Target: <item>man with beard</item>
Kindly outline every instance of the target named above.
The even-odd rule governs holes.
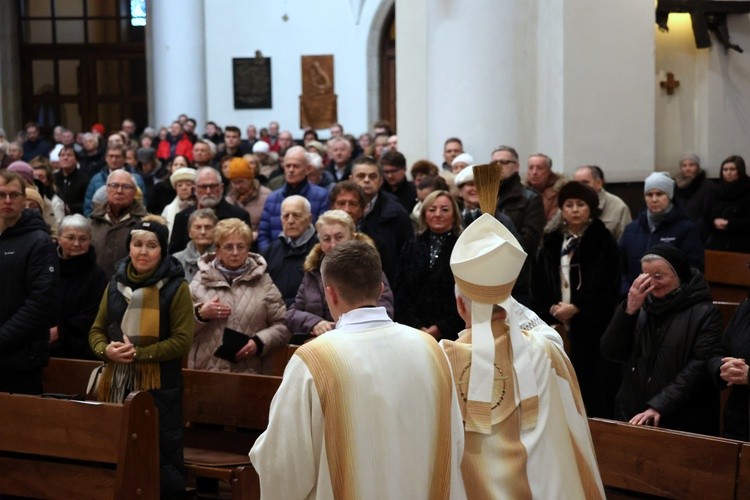
[[[213,209],[218,219],[238,218],[251,226],[250,216],[247,211],[237,206],[229,204],[223,197],[224,187],[221,175],[217,170],[211,167],[203,167],[197,170],[195,190],[197,199],[197,204],[183,210],[176,215],[169,247],[169,253],[175,253],[184,249],[189,241],[188,230],[188,218],[193,211],[203,208],[209,208]]]

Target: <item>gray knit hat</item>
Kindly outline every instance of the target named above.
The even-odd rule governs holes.
[[[657,189],[667,194],[667,195],[671,200],[673,198],[674,182],[666,172],[654,172],[645,179],[644,186],[644,195],[653,189]]]

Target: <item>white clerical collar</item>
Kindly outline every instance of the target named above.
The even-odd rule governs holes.
[[[388,316],[384,307],[379,306],[377,307],[367,307],[355,309],[341,315],[336,325],[336,330],[345,331],[358,331],[385,326],[394,322]]]

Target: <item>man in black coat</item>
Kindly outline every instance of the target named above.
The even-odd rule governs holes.
[[[282,232],[262,254],[267,262],[267,270],[274,283],[281,293],[287,308],[293,303],[304,275],[304,262],[311,249],[318,241],[315,228],[312,223],[312,215],[310,202],[301,195],[293,195],[285,198],[281,205],[281,214]]]
[[[530,292],[529,288],[530,272],[530,263],[533,259],[541,242],[546,219],[542,198],[537,191],[522,184],[518,173],[519,169],[518,155],[515,149],[509,146],[500,146],[492,152],[491,161],[501,166],[503,179],[499,192],[496,214],[503,213],[509,217],[513,222],[517,231],[518,240],[528,257],[513,289],[512,295],[519,302],[525,305],[530,304]]]
[[[25,183],[19,175],[7,170],[0,170],[0,277],[0,373],[0,391],[27,394],[42,394],[42,371],[49,358],[49,329],[57,313],[56,309],[59,280],[59,263],[55,247],[47,231],[47,226],[37,212],[23,209],[25,201]]]
[[[382,170],[373,158],[361,157],[355,161],[352,170],[352,178],[363,190],[367,199],[367,203],[364,216],[358,226],[361,231],[372,238],[380,254],[383,270],[390,282],[395,283],[399,254],[403,247],[414,235],[412,223],[406,210],[402,207],[397,198],[388,193],[379,192],[383,182]]]
[[[169,245],[169,253],[173,254],[185,249],[189,240],[188,229],[188,219],[191,213],[200,208],[210,208],[214,210],[218,219],[238,218],[250,226],[250,217],[248,212],[242,208],[228,203],[223,197],[224,187],[220,172],[212,167],[201,167],[196,174],[196,187],[197,205],[185,209],[176,214]]]
[[[384,182],[380,192],[386,192],[395,196],[407,212],[410,214],[417,202],[417,196],[416,189],[413,183],[406,178],[406,160],[403,154],[397,151],[389,151],[383,155],[380,161],[384,176]]]
[[[78,168],[77,162],[74,149],[70,146],[63,146],[59,153],[59,164],[60,168],[54,175],[56,185],[58,189],[58,194],[65,203],[65,214],[68,215],[76,213],[82,214],[84,201],[87,188],[90,180],[89,177]]]

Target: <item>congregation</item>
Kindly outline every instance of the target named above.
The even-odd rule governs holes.
[[[512,146],[502,145],[491,151],[465,151],[459,137],[446,138],[441,161],[407,161],[388,122],[375,122],[373,130],[354,137],[336,123],[327,141],[308,129],[299,141],[273,121],[265,128],[224,126],[209,121],[200,135],[195,120],[183,114],[166,128],[138,130],[132,119],[108,134],[99,123],[82,134],[57,126],[50,141],[32,121],[14,137],[0,129],[0,289],[0,391],[42,394],[41,371],[50,356],[140,362],[136,371],[110,369],[101,399],[121,402],[115,386],[119,377],[134,377],[145,389],[160,388],[157,403],[172,411],[179,404],[174,373],[183,357],[191,369],[263,374],[267,355],[290,344],[305,344],[336,328],[336,319],[327,302],[320,268],[337,245],[354,240],[378,251],[383,291],[378,302],[390,319],[425,332],[438,341],[457,341],[469,322],[449,261],[461,234],[482,216],[474,166],[486,164],[498,165],[502,178],[493,215],[527,254],[512,288],[512,297],[544,321],[568,331],[570,356],[587,415],[719,436],[719,394],[727,385],[735,385],[723,434],[749,441],[747,308],[741,308],[725,333],[703,273],[705,249],[750,253],[750,182],[743,157],[730,155],[721,163],[719,180],[709,179],[697,155],[687,153],[678,162],[676,175],[657,171],[644,179],[643,207],[632,219],[629,205],[606,189],[605,169],[595,165],[580,165],[569,179],[553,170],[553,158],[536,151],[524,160]],[[155,338],[134,334],[148,320],[157,325]],[[233,353],[220,350],[230,338],[239,343]],[[181,425],[178,411],[161,431]],[[174,442],[163,436],[165,452],[174,451]]]

